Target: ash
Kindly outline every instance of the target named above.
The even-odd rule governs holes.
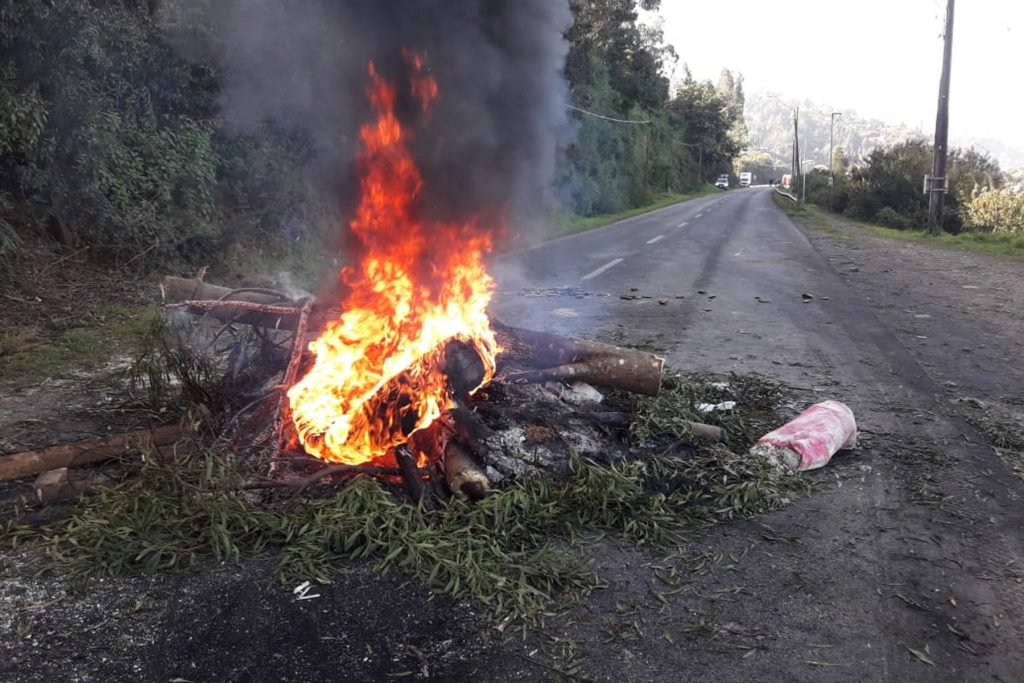
[[[610,411],[605,408],[605,396],[590,385],[582,383],[565,384],[553,382],[537,384],[511,384],[498,380],[480,391],[474,401],[475,411],[490,433],[476,441],[474,451],[493,483],[534,473],[562,476],[568,474],[570,457],[576,456],[607,464],[623,461],[629,454],[625,436],[631,416],[626,413]]]

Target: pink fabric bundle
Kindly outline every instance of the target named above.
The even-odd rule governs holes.
[[[829,400],[811,406],[790,422],[760,438],[751,450],[752,455],[764,457],[775,466],[789,472],[802,471],[819,468],[828,463],[833,455],[840,450],[856,445],[857,431],[855,419],[851,409],[843,403]]]

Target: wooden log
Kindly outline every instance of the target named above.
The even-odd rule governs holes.
[[[450,439],[445,448],[443,467],[446,481],[453,494],[464,495],[472,500],[479,501],[491,493],[490,485],[486,476],[466,449],[454,439]]]
[[[723,441],[725,437],[725,433],[722,428],[717,426],[694,422],[687,422],[688,426],[691,430],[694,437],[705,441],[714,442],[719,442]]]
[[[536,331],[513,327],[494,321],[492,325],[502,352],[500,359],[517,361],[534,369],[503,375],[504,380],[516,382],[565,381],[581,381],[600,386],[618,388],[635,393],[655,395],[659,392],[664,359],[654,354],[639,350],[583,340],[573,339]]]
[[[593,412],[582,412],[577,414],[605,426],[622,428],[627,427],[634,421],[635,417],[632,413],[595,411]],[[725,432],[721,427],[697,422],[685,422],[695,438],[711,442],[722,442],[725,437]]]
[[[189,278],[165,276],[160,284],[164,301],[173,304],[183,304],[187,302],[214,301],[224,304],[228,302],[238,302],[238,306],[222,305],[212,309],[193,306],[185,307],[190,312],[201,315],[207,314],[223,322],[234,322],[274,329],[294,330],[298,323],[304,301],[297,301],[280,292],[257,288],[245,288],[237,289],[209,284],[203,281],[201,277]],[[244,304],[271,306],[281,310],[270,313],[248,307]]]
[[[114,482],[111,478],[101,474],[80,478],[72,478],[67,467],[57,469],[44,472],[37,477],[35,484],[35,490],[38,501],[44,505],[73,499],[97,488],[113,486]]]
[[[461,340],[451,340],[446,343],[444,351],[444,371],[449,386],[454,396],[463,399],[482,384],[486,373],[484,363],[479,354],[473,346]]]
[[[397,446],[394,451],[396,461],[404,479],[406,490],[413,502],[419,503],[423,499],[424,485],[422,475],[417,466],[416,459],[405,444]]]
[[[148,445],[153,447],[168,446],[182,438],[182,430],[180,426],[172,425],[151,429],[146,429],[75,443],[58,445],[42,449],[0,456],[0,481],[6,481],[38,474],[48,470],[85,465],[110,459],[138,450]]]

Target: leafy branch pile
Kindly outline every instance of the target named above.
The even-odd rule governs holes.
[[[7,543],[44,549],[54,570],[79,575],[188,570],[215,562],[234,562],[266,556],[276,557],[279,577],[284,581],[307,579],[330,580],[342,558],[373,558],[379,571],[401,570],[428,582],[435,590],[475,598],[496,615],[532,619],[602,584],[583,558],[587,537],[608,532],[638,544],[669,550],[684,534],[732,517],[758,514],[779,506],[810,487],[802,477],[780,477],[765,465],[718,445],[683,457],[657,453],[609,468],[574,458],[570,476],[562,482],[536,477],[523,478],[477,504],[458,499],[435,511],[426,511],[396,497],[387,485],[359,477],[329,496],[298,496],[292,492],[245,490],[250,472],[237,463],[205,452],[164,465],[148,460],[127,470],[121,483],[86,500],[60,520],[38,529],[10,523],[1,535]],[[672,425],[658,426],[691,397],[707,398],[707,392],[676,378],[659,399],[650,400],[651,415],[637,429],[660,441],[675,438]],[[732,378],[733,395],[766,401],[779,390],[776,386]],[[762,419],[742,410],[721,423],[750,429]],[[707,382],[705,388],[724,391]]]

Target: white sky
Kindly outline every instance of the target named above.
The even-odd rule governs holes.
[[[928,135],[934,130],[941,62],[945,0],[666,0],[662,0],[665,40],[675,46],[682,62],[688,63],[696,79],[717,79],[723,67],[743,73],[746,91],[770,91],[789,101],[806,99],[838,109],[850,108],[865,116],[919,127]],[[1024,148],[1024,0],[961,0],[956,4],[950,98],[950,141],[972,137],[990,137]]]

